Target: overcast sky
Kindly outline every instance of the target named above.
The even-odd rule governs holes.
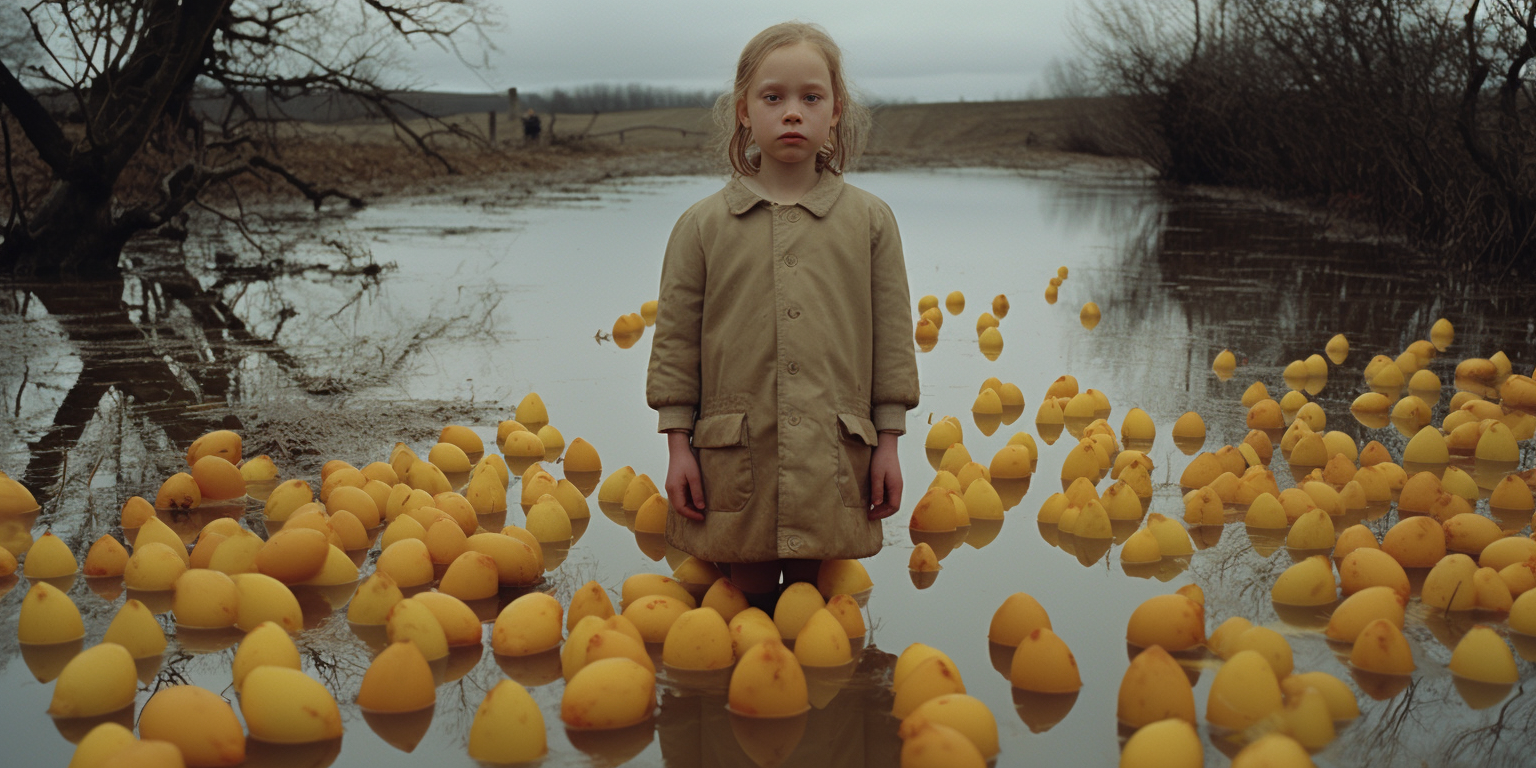
[[[1052,59],[1070,55],[1068,24],[1070,0],[916,0],[789,2],[769,6],[698,0],[669,0],[647,4],[609,0],[569,0],[550,2],[490,0],[499,10],[500,28],[487,32],[497,50],[489,51],[489,69],[477,71],[438,49],[422,48],[411,55],[415,85],[440,90],[490,92],[516,86],[527,93],[593,83],[643,83],[689,90],[726,88],[741,49],[752,36],[771,24],[794,19],[822,24],[843,49],[851,82],[872,98],[929,102],[1040,96],[1043,74]],[[469,44],[467,57],[476,62],[482,54]]]

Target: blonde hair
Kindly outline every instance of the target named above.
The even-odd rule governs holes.
[[[786,22],[769,27],[758,34],[744,47],[737,65],[733,89],[722,94],[714,105],[713,116],[721,132],[716,140],[735,173],[744,176],[754,175],[760,171],[760,155],[747,152],[752,143],[751,128],[741,125],[737,113],[738,105],[747,98],[751,79],[769,54],[783,46],[806,43],[816,47],[824,59],[831,77],[834,103],[840,110],[840,117],[829,138],[830,147],[823,147],[816,155],[816,169],[840,174],[854,163],[863,151],[870,128],[870,115],[868,109],[853,99],[842,69],[841,51],[821,26],[800,22]]]

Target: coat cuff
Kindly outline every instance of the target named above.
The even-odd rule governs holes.
[[[900,403],[883,403],[874,405],[873,412],[873,421],[877,431],[904,434],[905,432],[907,406]]]
[[[692,431],[695,420],[695,405],[673,405],[658,407],[659,421],[658,432],[667,432],[673,430],[679,430]]]

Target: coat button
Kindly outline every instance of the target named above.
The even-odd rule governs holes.
[[[798,264],[798,257],[792,254],[790,254],[785,257],[785,264],[788,266],[793,267]]]
[[[787,316],[791,319],[797,319],[801,313],[799,309],[791,308],[786,311]]]
[[[787,366],[787,370],[789,374],[794,375],[799,372],[800,368],[797,362],[790,362]]]
[[[789,425],[794,426],[798,426],[801,422],[801,417],[798,415],[792,415],[787,420]]]
[[[797,210],[791,209],[786,215],[787,220],[792,223],[798,222],[801,218],[801,213]]]

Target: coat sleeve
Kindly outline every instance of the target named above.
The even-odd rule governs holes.
[[[911,336],[912,330],[909,289],[899,233],[893,213],[882,201],[873,212],[871,254],[871,280],[873,324],[873,372],[871,394],[875,427],[881,431],[905,432],[906,411],[916,406],[919,400],[919,386],[915,352]]]
[[[695,218],[691,209],[681,217],[674,228],[665,253],[658,296],[658,307],[647,379],[647,402],[659,415],[658,431],[692,430],[701,391],[700,371],[702,311],[704,297],[705,269],[702,244]]]

